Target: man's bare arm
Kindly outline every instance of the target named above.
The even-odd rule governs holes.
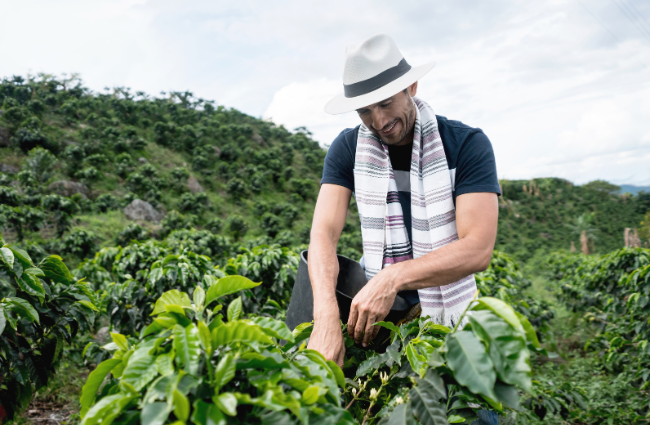
[[[308,266],[314,299],[314,319],[315,327],[309,342],[309,348],[317,350],[329,360],[333,360],[342,366],[345,349],[340,328],[339,313],[335,292],[339,270],[336,252],[337,244],[344,226],[352,191],[341,186],[330,184],[322,184],[315,209],[312,226],[308,258]]]
[[[394,272],[399,273],[400,278],[397,284],[397,290],[418,289],[449,284],[469,275],[486,269],[490,262],[496,238],[498,218],[498,199],[495,193],[469,193],[457,197],[456,204],[456,221],[459,240],[443,247],[417,259],[395,265],[399,267]]]
[[[498,204],[497,195],[493,193],[471,193],[458,196],[456,200],[456,223],[459,240],[429,253],[417,259],[405,261],[383,269],[361,290],[353,300],[348,324],[348,330],[355,341],[367,344],[374,336],[378,329],[373,328],[373,323],[383,320],[390,310],[397,292],[402,290],[427,288],[449,284],[469,275],[486,269],[489,264],[496,239],[498,216]]]

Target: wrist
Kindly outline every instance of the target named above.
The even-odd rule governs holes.
[[[322,322],[334,322],[338,323],[340,319],[340,315],[337,301],[335,296],[315,296],[313,300],[318,300],[318,307],[315,302],[314,305],[313,315],[315,324]]]

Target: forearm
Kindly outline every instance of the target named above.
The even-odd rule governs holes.
[[[386,268],[393,277],[397,291],[406,290],[412,290],[446,285],[457,281],[471,274],[485,270],[489,264],[494,244],[493,241],[486,241],[468,237],[454,242],[429,253],[417,259],[402,262]]]
[[[331,234],[321,231],[312,231],[308,257],[308,267],[312,288],[314,303],[314,308],[313,312],[315,321],[326,318],[335,317],[338,321],[338,308],[335,293],[339,268],[336,251],[336,247],[338,242],[338,238]]]

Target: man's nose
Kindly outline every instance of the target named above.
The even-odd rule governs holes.
[[[382,129],[388,124],[389,120],[387,116],[378,108],[372,111],[372,125],[374,129],[378,131]]]

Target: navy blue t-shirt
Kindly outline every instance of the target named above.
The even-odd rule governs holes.
[[[451,179],[454,203],[457,196],[468,193],[487,192],[501,194],[497,175],[495,159],[491,143],[481,129],[468,126],[459,121],[449,120],[445,117],[436,115],[438,127],[446,157]],[[326,155],[321,184],[336,184],[347,188],[354,192],[354,166],[359,126],[343,130],[332,143]],[[410,171],[412,144],[404,146],[389,146],[389,157],[394,171],[398,194],[404,217],[404,223],[410,240],[412,240],[411,195],[410,186]]]

